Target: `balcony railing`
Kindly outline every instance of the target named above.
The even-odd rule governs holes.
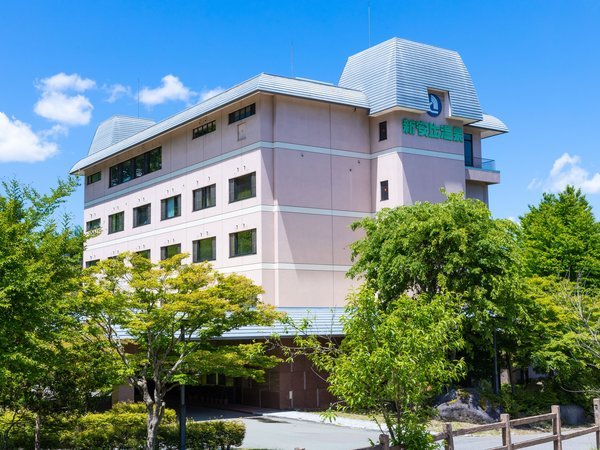
[[[470,161],[465,159],[465,166],[468,167],[480,169],[485,170],[496,171],[496,167],[495,160],[489,159],[477,158],[473,157]]]

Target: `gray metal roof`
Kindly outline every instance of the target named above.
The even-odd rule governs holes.
[[[343,327],[341,322],[341,318],[345,310],[343,307],[281,307],[276,310],[285,314],[290,318],[293,324],[300,326],[305,322],[309,325],[303,329],[302,333],[307,335],[330,336],[344,336]],[[299,333],[297,328],[278,322],[271,326],[246,326],[225,333],[221,336],[214,339],[217,340],[231,340],[264,339],[275,336],[284,337],[292,337]],[[117,327],[117,335],[119,339],[127,339],[131,337],[127,332]]]
[[[103,122],[98,126],[88,153],[88,156],[117,143],[155,124],[153,120],[117,115]]]
[[[304,334],[326,336],[343,336],[343,327],[340,320],[346,308],[341,307],[333,308],[327,307],[281,307],[276,309],[286,314],[294,324],[301,325],[305,320],[309,325],[303,331]],[[290,337],[294,336],[299,332],[295,328],[279,322],[270,327],[258,326],[248,326],[233,330],[223,334],[219,339],[243,339],[266,338],[275,335],[282,337]]]
[[[230,89],[151,126],[143,127],[152,122],[141,119],[115,117],[99,126],[87,156],[75,164],[69,172],[79,173],[86,168],[108,158],[152,139],[254,93],[261,92],[285,95],[369,109],[372,115],[397,107],[418,111],[429,110],[428,88],[448,92],[451,105],[451,117],[475,121],[470,125],[484,129],[483,138],[508,131],[507,127],[493,116],[483,115],[476,92],[469,74],[460,56],[457,52],[397,38],[393,38],[348,58],[338,86],[312,80],[291,78],[262,73]]]
[[[396,107],[425,111],[429,109],[428,89],[448,91],[451,105],[451,117],[482,120],[482,113],[477,94],[469,74],[460,56],[457,52],[393,37],[389,40],[349,57],[339,82],[340,86],[361,90],[367,95],[371,108],[370,113],[375,114]]]
[[[292,96],[358,107],[368,109],[369,107],[365,94],[359,91],[318,82],[297,79],[271,75],[262,73],[203,102],[193,106],[121,141],[88,155],[73,166],[70,173],[75,173],[116,154],[154,138],[168,131],[183,125],[199,117],[209,113],[256,92],[265,92]]]
[[[481,137],[484,138],[508,132],[509,130],[507,126],[499,119],[494,116],[486,114],[483,114],[483,120],[469,124],[468,126],[482,129]]]

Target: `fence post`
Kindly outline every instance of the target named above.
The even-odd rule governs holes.
[[[510,414],[501,414],[500,420],[504,425],[502,429],[502,443],[508,450],[512,450],[512,445],[510,425]]]
[[[385,434],[381,434],[379,437],[379,441],[381,445],[381,450],[389,450],[389,436]]]
[[[595,435],[596,435],[596,447],[600,449],[600,398],[597,398],[593,400],[594,417],[595,419],[595,425],[597,428]]]
[[[454,450],[454,446],[452,430],[452,424],[450,423],[446,423],[446,421],[443,425],[443,430],[445,434],[445,450]]]
[[[553,442],[554,446],[554,450],[562,450],[562,438],[560,410],[560,405],[553,405],[551,408],[551,413],[556,415],[552,420],[552,433],[557,436],[557,440]]]

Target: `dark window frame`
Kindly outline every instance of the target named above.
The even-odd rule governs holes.
[[[248,174],[243,175],[233,178],[229,179],[229,203],[232,203],[256,197],[256,171]],[[249,178],[249,185],[250,194],[246,196],[240,197],[241,193],[247,191],[247,189],[241,190],[239,184],[244,181],[245,178]]]
[[[379,122],[379,141],[382,141],[387,140],[387,121],[381,121],[383,122]]]
[[[124,226],[125,220],[124,215],[124,211],[122,211],[108,216],[108,234],[113,234],[115,233],[124,231]],[[115,223],[113,217],[121,217],[121,218],[118,223],[116,224],[121,226],[116,228],[115,227]]]
[[[248,117],[252,116],[256,114],[256,103],[253,103],[228,114],[228,123],[231,124],[242,120]]]
[[[86,232],[90,232],[94,230],[102,228],[101,227],[101,219],[99,218],[91,220],[87,222],[86,223]]]
[[[151,259],[151,250],[149,249],[145,249],[147,250],[142,250],[135,252],[137,254],[145,258],[150,259]]]
[[[389,200],[389,181],[387,180],[382,180],[384,181],[380,181],[380,201],[384,201]]]
[[[161,200],[161,221],[168,220],[181,216],[181,194],[177,194],[179,195],[172,196]],[[173,207],[174,211],[174,215],[167,215],[168,209],[168,204],[171,199],[174,203]]]
[[[177,244],[173,244],[161,247],[160,249],[161,253],[161,260],[164,260],[181,253],[181,244],[179,243]],[[169,256],[169,249],[173,249],[171,248],[177,248],[176,252]]]
[[[86,177],[86,184],[88,185],[101,181],[101,171],[98,171]]]
[[[213,121],[203,124],[197,127],[192,130],[192,140],[193,140],[210,133],[216,131],[216,122],[214,119]]]
[[[120,163],[109,168],[109,188],[122,184],[156,171],[162,169],[162,147],[159,146],[151,150],[136,156]]]
[[[151,203],[146,204],[138,206],[138,207],[133,208],[133,228],[135,228],[151,224]],[[147,222],[143,223],[139,223],[138,218],[139,220],[138,214],[143,208],[147,208]]]
[[[465,166],[469,167],[473,167],[474,163],[473,140],[473,134],[469,133],[464,133],[463,136],[464,154]]]
[[[85,267],[88,268],[92,267],[98,264],[100,260],[98,259],[94,260],[86,261],[85,263]]]
[[[239,231],[234,233],[230,233],[229,237],[230,253],[230,258],[238,257],[257,254],[257,230],[255,227],[254,229],[246,230]],[[240,249],[240,235],[246,234],[250,232],[250,251],[242,252],[242,249]]]
[[[211,184],[192,191],[192,200],[193,204],[192,207],[192,211],[196,211],[205,209],[210,208],[216,206],[216,184]],[[198,195],[200,197],[198,201],[197,200]]]
[[[195,263],[207,261],[212,261],[216,260],[216,237],[212,236],[214,237],[209,237],[201,239],[196,240],[192,242],[193,246],[193,250],[192,261]],[[210,240],[211,252],[211,256],[208,258],[201,258],[201,251],[200,247],[202,242],[206,243]]]

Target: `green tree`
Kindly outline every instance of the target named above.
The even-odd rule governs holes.
[[[207,263],[185,265],[181,262],[187,255],[178,255],[156,264],[137,254],[123,254],[116,258],[103,261],[88,270],[83,284],[82,297],[86,305],[85,315],[91,334],[96,336],[110,354],[119,356],[122,378],[141,392],[147,411],[147,450],[155,449],[157,433],[165,410],[165,394],[179,383],[198,384],[201,374],[219,373],[223,375],[259,379],[264,375],[264,369],[275,365],[279,359],[265,355],[264,343],[255,343],[230,345],[216,339],[226,332],[247,325],[271,325],[277,316],[273,308],[261,303],[258,298],[263,290],[244,277],[236,274],[225,275],[216,271]]]
[[[57,210],[78,184],[75,178],[59,181],[58,186],[45,196],[14,180],[2,184],[3,189],[0,195],[0,305],[0,405],[18,414],[26,409],[36,413],[35,447],[39,448],[42,418],[46,414],[82,407],[93,391],[99,391],[100,371],[91,372],[86,369],[85,360],[89,358],[90,348],[80,351],[86,343],[80,341],[79,326],[76,316],[77,307],[73,293],[77,290],[81,272],[81,258],[85,237],[79,227],[73,226],[67,218],[58,221]],[[7,439],[0,438],[0,446]],[[87,368],[96,366],[88,363]]]
[[[567,278],[573,281],[581,281],[589,288],[600,287],[600,224],[596,222],[590,205],[580,190],[568,185],[565,190],[557,194],[544,193],[539,205],[529,207],[529,211],[521,218],[522,238],[525,265],[528,276],[552,276],[560,279]]]
[[[312,358],[320,368],[329,371],[330,391],[338,397],[352,410],[367,410],[377,422],[381,414],[390,434],[391,443],[407,450],[434,448],[426,426],[430,415],[424,403],[440,391],[442,385],[456,381],[463,375],[464,361],[451,359],[451,355],[462,347],[460,306],[453,297],[443,294],[423,294],[415,296],[401,295],[397,299],[388,300],[385,310],[381,307],[381,301],[371,289],[365,288],[350,297],[344,324],[345,337],[335,353],[315,352]]]
[[[420,203],[381,211],[373,218],[366,218],[352,225],[354,229],[363,229],[366,235],[351,246],[354,263],[348,276],[364,280],[365,285],[377,294],[384,311],[389,303],[403,295],[419,296],[423,294],[430,296],[446,293],[460,299],[465,320],[464,329],[467,353],[471,355],[471,370],[481,365],[481,358],[474,355],[482,351],[489,361],[492,354],[492,336],[494,329],[500,328],[507,341],[518,333],[524,318],[522,311],[522,265],[517,226],[509,220],[493,219],[485,204],[477,200],[463,198],[461,193],[448,195],[443,203]]]

